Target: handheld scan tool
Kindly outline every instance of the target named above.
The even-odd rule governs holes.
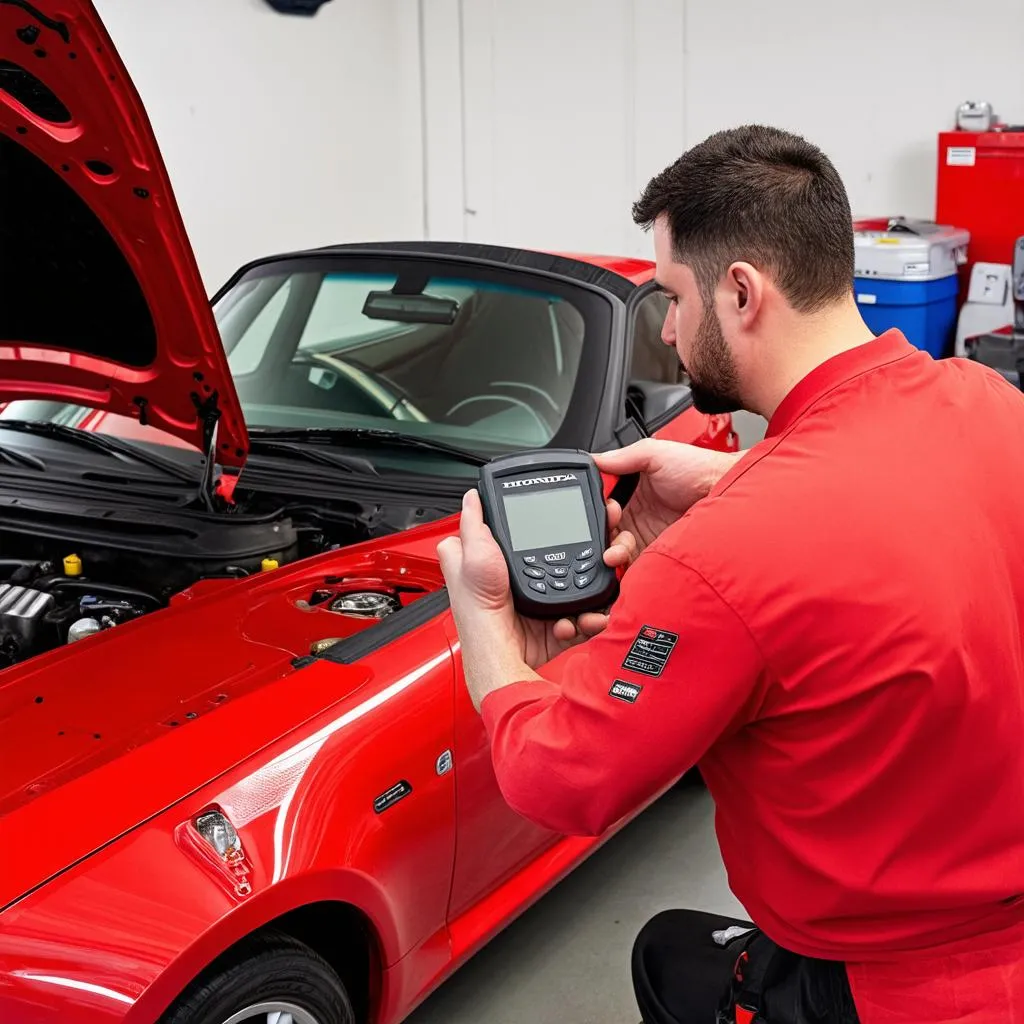
[[[482,467],[479,485],[484,517],[507,561],[515,609],[532,618],[552,619],[605,608],[618,596],[617,572],[603,563],[603,554],[608,545],[607,517],[600,473],[589,454],[574,450],[549,449],[500,457]]]

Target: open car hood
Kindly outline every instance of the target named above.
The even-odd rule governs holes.
[[[174,435],[200,449],[215,448],[215,461],[226,466],[242,466],[249,445],[244,421],[212,312],[145,109],[90,0],[0,0],[0,402],[29,397],[66,401],[129,416]]]

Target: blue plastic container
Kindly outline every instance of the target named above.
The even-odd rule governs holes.
[[[855,293],[861,315],[869,327],[876,335],[893,328],[899,329],[913,345],[927,351],[935,358],[946,356],[952,351],[957,319],[958,277],[954,275],[926,281],[904,281],[865,277],[855,277]]]

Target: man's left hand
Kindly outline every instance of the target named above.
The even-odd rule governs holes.
[[[464,669],[471,696],[477,709],[487,693],[504,685],[536,677],[534,669],[604,628],[607,616],[597,613],[583,614],[576,620],[539,621],[519,615],[513,605],[506,562],[484,519],[479,495],[475,488],[464,496],[459,536],[444,539],[437,549],[460,639]],[[621,534],[604,554],[605,563],[613,567],[629,563],[634,542],[630,534]]]

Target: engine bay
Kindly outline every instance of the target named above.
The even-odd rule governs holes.
[[[338,503],[272,505],[262,495],[225,514],[203,514],[184,510],[170,516],[163,509],[158,521],[123,507],[110,515],[35,510],[31,526],[0,512],[0,671],[63,645],[77,642],[164,608],[174,596],[203,581],[240,579],[369,539],[392,534],[447,513],[445,508],[425,509],[405,502],[384,506],[376,502],[341,508]],[[388,594],[354,588],[332,608],[354,618],[383,618],[401,605]],[[327,600],[325,593],[309,593],[307,600],[312,607]]]

